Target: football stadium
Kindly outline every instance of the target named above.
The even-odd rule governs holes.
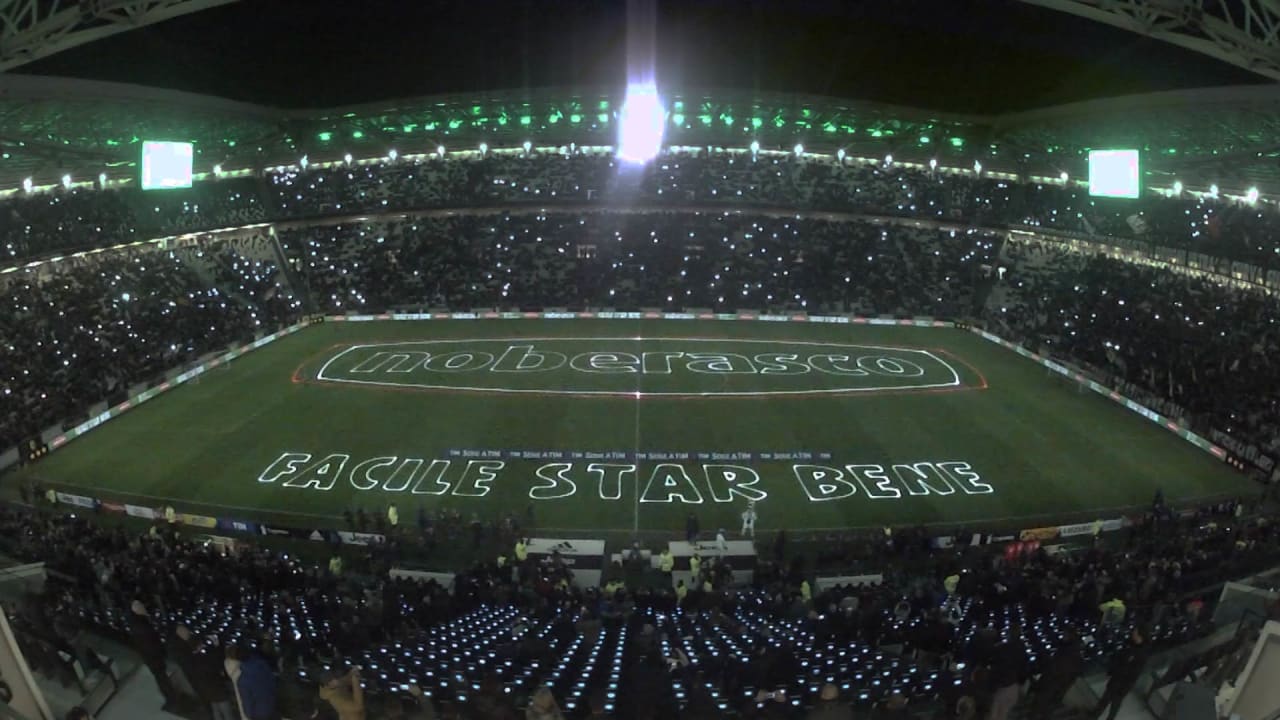
[[[320,5],[291,0],[18,0],[0,11],[0,716],[21,719],[677,718],[1277,718],[1280,626],[1280,328],[1279,13],[1264,0],[841,3],[534,0]]]

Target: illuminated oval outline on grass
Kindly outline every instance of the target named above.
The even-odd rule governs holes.
[[[743,397],[963,390],[986,386],[964,384],[956,368],[929,349],[778,339],[666,337],[505,337],[396,341],[353,344],[329,358],[315,374],[312,382],[412,390],[436,390],[510,394],[621,397]],[[829,377],[860,369],[868,375],[849,375],[855,377],[906,375],[890,370],[895,366],[907,371],[906,365],[928,368],[907,358],[924,359],[949,380],[911,384],[850,385],[788,389],[672,391],[566,388],[563,383],[543,388],[530,388],[361,379],[350,377],[350,373],[378,355],[362,360],[341,376],[326,375],[334,363],[358,350],[390,348],[404,349],[403,354],[375,350],[388,356],[382,364],[366,372],[429,374],[420,366],[444,356],[410,348],[443,345],[464,345],[452,354],[489,355],[494,359],[477,369],[453,370],[447,360],[429,373],[433,378],[464,377],[481,373],[491,375],[514,371],[496,370],[510,350],[540,343],[696,343],[741,344],[777,347],[777,352],[756,352],[749,359],[754,363],[765,363],[756,359],[765,355],[796,354],[811,369],[794,375]],[[549,369],[514,370],[523,375],[549,375],[563,380],[568,369],[585,378],[611,375],[611,365],[592,365],[595,371],[571,365],[585,355],[611,355],[600,363],[624,363],[617,355],[635,355],[617,347],[591,350],[574,355],[552,346],[535,349],[535,354],[554,353],[565,357],[561,364]],[[833,372],[808,364],[815,358],[828,359],[842,350],[873,351],[849,356],[846,362],[856,367],[833,367]],[[638,378],[672,373],[643,372],[644,355],[662,353],[641,353],[639,371],[623,373]],[[706,376],[755,374],[781,376],[789,373],[703,372]],[[394,358],[401,356],[410,362],[408,369],[388,370],[384,365],[403,362]],[[802,348],[829,349],[832,353],[824,354],[817,350],[803,358]],[[721,348],[719,352],[705,352],[698,355],[721,355],[728,351]],[[925,368],[920,379],[931,379]],[[701,372],[688,369],[684,367],[690,376]],[[415,360],[410,353],[426,356]],[[506,347],[484,347],[500,343]]]

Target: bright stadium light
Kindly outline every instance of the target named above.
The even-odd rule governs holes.
[[[890,154],[886,154],[884,161],[885,165],[888,166],[893,164],[893,156]]]
[[[760,148],[759,141],[753,140],[750,146],[750,150],[753,155],[758,153]]]
[[[214,175],[218,177],[222,176],[223,170],[221,164],[215,164],[213,168]]]
[[[107,183],[107,177],[105,173],[100,173],[98,177],[100,187],[105,187]]]
[[[836,155],[839,163],[843,164],[847,154],[844,148],[839,148]]]
[[[1069,174],[1064,171],[1060,173],[1059,179],[1063,184],[1067,183],[1069,179]]]
[[[531,152],[532,146],[531,141],[525,140],[522,146],[525,154],[527,155]]]
[[[28,177],[23,180],[22,184],[23,190],[29,193],[33,190],[33,183],[32,178]]]
[[[444,157],[445,153],[445,147],[442,145],[438,145],[436,151],[437,155],[442,158]]]
[[[803,156],[804,151],[803,144],[797,143],[794,147],[794,152],[797,157]]]
[[[309,155],[305,155],[300,158],[299,165],[302,170],[306,170],[309,165]]]
[[[1256,203],[1259,198],[1259,191],[1257,187],[1250,187],[1247,191],[1246,196],[1246,200],[1250,203]]]
[[[1183,191],[1183,185],[1181,181],[1175,181],[1172,189],[1174,195],[1180,195]]]
[[[72,181],[71,174],[64,174],[62,177],[62,183],[65,188],[70,188]]]
[[[628,85],[624,103],[619,113],[618,158],[628,163],[643,164],[656,157],[661,147],[667,114],[653,82]]]
[[[1209,191],[1209,195],[1214,198],[1217,198],[1219,194],[1219,187],[1215,184],[1211,184]]]
[[[354,159],[350,153],[345,153],[343,158],[345,164],[350,165]]]
[[[936,170],[937,166],[937,162],[936,158],[931,158],[929,162],[929,166],[931,170]]]
[[[479,146],[479,150],[482,155],[486,154],[488,150],[488,146],[486,142],[481,142]]]
[[[391,161],[395,161],[398,157],[398,152],[393,148],[389,150],[388,157]]]
[[[979,160],[975,160],[973,167],[975,174],[981,174],[982,170],[982,165]]]

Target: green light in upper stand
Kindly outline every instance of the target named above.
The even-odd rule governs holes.
[[[598,106],[599,110],[608,110],[610,106],[608,100],[600,100]]]
[[[812,118],[812,110],[808,108],[803,108],[801,112],[802,118],[807,119]]]
[[[782,114],[778,114],[773,119],[773,125],[777,128],[782,128],[786,126],[786,121]]]
[[[236,145],[236,141],[232,140],[228,140],[226,144],[230,147],[235,147]]]
[[[519,122],[521,126],[530,126],[532,119],[532,117],[528,115],[524,115],[519,117]]]
[[[871,137],[878,138],[882,137],[884,133],[880,129],[876,128],[871,130],[870,133]]]
[[[1166,151],[1167,154],[1173,155],[1177,154],[1177,149],[1175,148],[1168,148]]]
[[[483,111],[482,105],[473,105],[471,109],[471,114],[479,116]]]
[[[116,146],[120,145],[120,142],[115,140],[108,139],[106,142],[106,145],[111,146]]]
[[[318,133],[318,139],[323,142],[329,142],[332,138],[332,132],[326,131]]]
[[[755,129],[759,129],[763,124],[763,119],[759,117],[752,117],[751,120],[751,126]]]
[[[679,127],[683,127],[685,122],[685,115],[680,112],[676,112],[671,115],[671,119],[673,124]]]
[[[720,117],[721,121],[728,127],[732,127],[734,123],[734,117],[728,114],[721,114]]]
[[[582,118],[582,114],[574,113],[569,116],[569,121],[573,124],[581,123]]]
[[[952,137],[948,139],[952,146],[958,148],[963,147],[965,142],[963,138],[957,137]]]
[[[703,114],[698,116],[699,121],[704,125],[710,126],[713,121],[713,117],[709,114]]]
[[[343,115],[344,118],[348,118],[355,117],[355,113],[353,112],[349,112]]]
[[[498,125],[504,126],[508,123],[509,119],[507,115],[504,113],[498,116],[497,121]]]
[[[829,121],[823,124],[823,128],[824,132],[835,133],[838,129],[835,123]]]
[[[556,124],[563,117],[563,113],[558,110],[554,110],[548,117],[548,124]]]
[[[451,119],[448,124],[448,128],[451,130],[455,130],[462,126],[463,122],[461,119]]]
[[[920,136],[919,140],[920,144],[928,144],[931,142],[931,138],[928,136]]]
[[[433,122],[428,122],[423,124],[423,129],[426,131],[434,131],[437,127],[437,123]]]
[[[419,126],[415,123],[411,123],[403,126],[401,130],[405,133],[410,133],[415,130]]]
[[[677,100],[673,102],[672,109],[675,111],[682,112],[684,108],[684,102],[681,100]]]
[[[360,139],[364,137],[364,133],[360,130],[356,130],[352,132],[352,139]]]
[[[602,124],[607,124],[609,121],[609,114],[601,112],[597,116],[598,122]]]

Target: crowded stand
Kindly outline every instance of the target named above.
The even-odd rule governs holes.
[[[1185,418],[1201,429],[1213,428],[1273,453],[1280,453],[1280,400],[1269,390],[1280,386],[1280,364],[1275,360],[1280,349],[1280,303],[1275,296],[1252,289],[1227,286],[1213,280],[1130,263],[1097,255],[1075,253],[1053,243],[1009,243],[1005,250],[1010,272],[989,299],[986,315],[996,333],[1051,354],[1099,370],[1112,387],[1138,391],[1134,396],[1154,396],[1165,414]]]
[[[328,569],[248,544],[229,549],[186,539],[160,522],[143,535],[64,514],[11,509],[0,515],[0,544],[15,557],[44,560],[54,572],[39,595],[26,595],[14,610],[24,645],[43,643],[89,663],[95,658],[75,639],[83,629],[103,633],[132,647],[149,667],[170,707],[183,701],[164,665],[170,656],[188,676],[192,651],[235,666],[263,663],[261,681],[235,684],[237,699],[246,707],[266,695],[274,716],[309,717],[324,702],[375,707],[394,718],[403,704],[453,717],[508,717],[519,706],[555,703],[567,717],[583,717],[598,708],[612,717],[798,717],[825,705],[949,713],[967,704],[983,712],[999,701],[1001,687],[1036,677],[1031,703],[1068,688],[1085,668],[1137,653],[1138,671],[1152,652],[1201,636],[1208,630],[1205,597],[1217,582],[1273,564],[1280,555],[1280,528],[1263,520],[1241,518],[1242,505],[1226,503],[1180,518],[1158,504],[1115,545],[1095,543],[1066,553],[993,554],[984,548],[913,540],[910,534],[849,542],[866,565],[885,573],[878,585],[837,585],[814,593],[804,563],[778,545],[750,587],[731,587],[710,558],[690,586],[628,584],[620,564],[603,588],[581,588],[558,555],[543,561],[508,559],[524,527],[497,525],[484,540],[502,559],[478,563],[447,585],[387,573],[396,549],[375,546],[358,570],[330,562]],[[421,529],[392,533],[387,545],[420,545]],[[188,677],[202,703],[218,696],[204,681]],[[1071,677],[1061,677],[1060,654],[1078,655]]]
[[[280,231],[282,249],[300,271],[320,309],[326,312],[380,312],[399,307],[646,307],[769,308],[878,315],[964,316],[974,312],[975,284],[996,253],[998,238],[985,233],[733,213],[518,213],[512,212],[314,226]]]
[[[143,246],[64,260],[57,265],[6,276],[3,283],[4,312],[0,312],[0,383],[0,446],[11,447],[22,438],[83,414],[89,407],[139,384],[161,378],[165,372],[235,342],[245,342],[288,323],[300,316],[300,308],[279,285],[274,264],[241,256],[229,243],[200,249],[159,251]]]

